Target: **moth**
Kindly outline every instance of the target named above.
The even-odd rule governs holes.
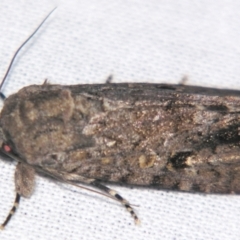
[[[108,82],[104,84],[88,84],[71,86],[55,85],[47,84],[27,86],[4,100],[4,105],[0,115],[0,125],[1,153],[18,162],[15,173],[16,200],[13,207],[1,228],[5,227],[14,212],[21,197],[30,197],[34,189],[34,179],[36,174],[43,174],[59,181],[71,184],[88,184],[120,202],[129,211],[136,223],[140,222],[130,203],[113,190],[105,186],[104,182],[121,183],[143,186],[153,186],[158,188],[191,192],[214,193],[240,193],[240,91],[215,89],[194,86],[139,83],[121,83],[117,84]]]

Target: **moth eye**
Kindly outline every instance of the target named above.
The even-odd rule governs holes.
[[[4,143],[2,144],[2,148],[3,148],[5,152],[10,152],[11,151],[11,147],[8,145]]]

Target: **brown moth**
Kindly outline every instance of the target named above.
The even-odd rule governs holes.
[[[121,202],[132,215],[137,224],[139,220],[128,202],[113,190],[103,185],[102,182],[123,183],[144,186],[154,186],[159,188],[191,192],[216,193],[240,193],[240,91],[215,89],[192,86],[138,83],[129,84],[125,83],[117,84],[107,82],[106,84],[78,85],[72,86],[52,85],[48,84],[27,86],[4,100],[4,106],[0,115],[1,143],[1,151],[9,157],[18,161],[15,174],[16,198],[14,207],[1,227],[6,225],[15,210],[21,196],[30,197],[34,187],[34,178],[37,173],[43,174],[60,181],[72,184],[80,183],[89,184]]]

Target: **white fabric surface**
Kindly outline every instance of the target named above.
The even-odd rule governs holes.
[[[32,40],[21,52],[15,63],[2,92],[7,96],[30,84],[41,84],[47,78],[52,83],[66,84],[103,83],[109,74],[114,74],[114,82],[159,82],[178,83],[185,74],[189,77],[188,84],[225,88],[240,89],[240,2],[236,0],[200,1],[184,0],[180,1],[170,0],[118,0],[58,1],[42,0],[26,1],[0,0],[0,76],[3,76],[13,54],[16,49],[32,32],[50,10],[58,4],[58,8]],[[142,222],[140,227],[134,225],[131,216],[118,203],[98,195],[78,189],[72,188],[38,177],[34,195],[29,199],[23,199],[17,212],[4,231],[0,232],[0,240],[20,239],[133,239],[240,239],[240,196],[217,196],[198,194],[188,194],[141,188],[112,187],[132,203],[140,206],[135,208]],[[14,185],[13,180],[14,164],[0,161],[0,221],[4,220],[12,204],[14,197]]]

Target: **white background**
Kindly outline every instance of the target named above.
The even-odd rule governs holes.
[[[200,1],[184,0],[180,1],[172,0],[109,0],[63,1],[38,0],[26,1],[0,0],[0,76],[3,76],[13,54],[17,48],[32,32],[51,9],[58,5],[58,8],[31,41],[18,56],[2,92],[7,96],[30,84],[41,84],[47,78],[52,83],[66,84],[103,83],[110,73],[114,75],[114,82],[133,82],[178,83],[185,74],[189,77],[187,84],[225,88],[240,89],[240,2],[236,0]],[[105,239],[240,239],[240,196],[188,194],[149,189],[112,186],[132,203],[139,205],[136,210],[142,222],[140,227],[134,225],[131,216],[118,203],[101,196],[60,184],[38,177],[35,191],[31,199],[22,199],[19,209],[5,230],[0,233],[0,239]],[[0,161],[0,221],[4,220],[12,204],[14,197],[14,188],[13,177],[15,165]]]

